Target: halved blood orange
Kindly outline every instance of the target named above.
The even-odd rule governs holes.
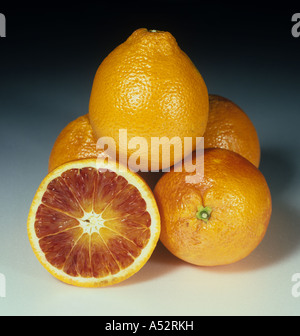
[[[155,199],[150,189],[141,177],[125,168],[115,164],[103,163],[100,168],[96,159],[86,159],[67,163],[57,168],[45,177],[36,193],[30,209],[27,226],[29,239],[36,256],[43,266],[53,275],[62,281],[70,284],[85,287],[101,287],[121,282],[137,272],[149,259],[158,241],[160,232],[160,218]]]

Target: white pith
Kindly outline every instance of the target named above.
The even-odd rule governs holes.
[[[86,233],[90,234],[91,235],[93,233],[99,233],[100,229],[103,227],[105,227],[105,220],[103,219],[101,214],[98,214],[92,211],[93,212],[87,213],[85,213],[83,217],[79,220],[81,226],[83,230],[83,234]]]

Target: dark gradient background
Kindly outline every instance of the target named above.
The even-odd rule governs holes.
[[[292,15],[300,11],[300,7],[291,2],[267,4],[256,2],[240,5],[215,1],[156,1],[119,3],[111,1],[106,4],[99,2],[65,5],[57,3],[37,5],[26,1],[26,5],[17,5],[13,9],[1,1],[0,12],[6,15],[8,37],[0,39],[0,83],[1,147],[0,204],[1,208],[0,231],[0,272],[6,276],[6,298],[0,298],[0,315],[236,315],[300,315],[300,299],[292,296],[292,275],[300,272],[300,145],[299,136],[300,114],[300,39],[292,36]],[[40,265],[33,254],[27,238],[26,225],[27,216],[34,193],[47,172],[48,158],[55,139],[64,126],[79,116],[87,113],[90,93],[95,72],[106,55],[122,42],[136,29],[141,27],[170,31],[175,37],[179,45],[190,57],[205,79],[209,92],[222,95],[232,100],[245,110],[257,128],[262,148],[261,170],[270,186],[273,200],[273,213],[268,232],[262,243],[249,257],[233,265],[208,269],[188,265],[174,258],[160,244],[144,268],[126,282],[110,288],[91,290],[75,288],[56,281]]]

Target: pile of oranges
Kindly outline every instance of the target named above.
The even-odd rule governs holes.
[[[138,271],[149,259],[159,239],[173,255],[189,263],[201,266],[214,266],[230,264],[246,257],[257,247],[266,233],[272,210],[270,190],[259,168],[260,158],[260,146],[256,130],[246,113],[232,101],[218,95],[209,94],[204,80],[198,70],[189,58],[179,47],[174,37],[168,32],[143,29],[137,30],[102,61],[95,76],[90,99],[89,112],[68,124],[60,133],[53,147],[49,160],[49,172],[38,189],[29,212],[28,223],[29,240],[38,259],[51,274],[64,282],[78,286],[97,287],[114,284],[126,279]],[[159,154],[149,150],[152,138],[163,138],[174,139],[174,148],[188,137],[194,139],[190,153],[173,150],[168,166],[164,163],[162,150],[158,148]],[[149,171],[154,163],[164,173],[152,190],[138,173],[131,171],[126,163],[118,158],[138,157],[140,171]],[[187,177],[193,175],[186,167],[195,163],[197,140],[204,136],[203,176],[195,183],[190,183]],[[113,139],[116,146],[116,165],[109,160],[98,161],[105,151],[96,145],[99,138]],[[147,150],[131,147],[119,140],[119,130],[126,130],[128,138],[142,139],[149,145]],[[183,156],[189,156],[182,172],[174,169],[174,165],[182,160]]]

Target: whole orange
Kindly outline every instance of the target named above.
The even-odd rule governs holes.
[[[183,150],[176,150],[170,154],[170,163],[161,160],[162,150],[151,148],[151,138],[159,138],[166,137],[174,140],[174,148],[183,144],[183,137],[202,137],[206,127],[208,115],[208,92],[203,78],[188,56],[181,50],[173,36],[168,32],[147,29],[142,28],[135,31],[129,38],[110,53],[103,61],[99,67],[95,76],[90,99],[89,114],[91,125],[97,137],[109,136],[115,140],[117,152],[129,157],[139,149],[140,168],[147,170],[151,168],[150,161],[156,167],[163,169],[182,159]],[[120,129],[127,130],[128,142],[135,137],[141,137],[147,141],[147,147],[139,148],[135,146],[127,151],[126,141],[119,141],[119,133]],[[197,143],[194,142],[193,151]]]
[[[59,166],[67,162],[73,161],[79,159],[91,158],[95,158],[102,152],[96,149],[96,141],[89,120],[88,115],[84,115],[69,123],[61,132],[57,138],[52,149],[49,159],[48,170],[50,172]]]
[[[247,115],[240,107],[228,99],[221,96],[209,94],[209,114],[207,126],[204,136],[204,144],[205,148],[224,148],[235,152],[241,155],[250,161],[257,167],[259,167],[261,151],[258,136],[255,128],[249,117]]]
[[[238,154],[224,149],[206,149],[204,153],[204,177],[197,183],[187,183],[185,178],[193,173],[171,171],[165,174],[159,181],[154,190],[161,216],[161,241],[169,251],[179,258],[190,263],[203,266],[209,266],[224,265],[236,262],[246,257],[256,248],[263,238],[266,232],[270,218],[272,209],[270,192],[264,176],[254,165]]]

